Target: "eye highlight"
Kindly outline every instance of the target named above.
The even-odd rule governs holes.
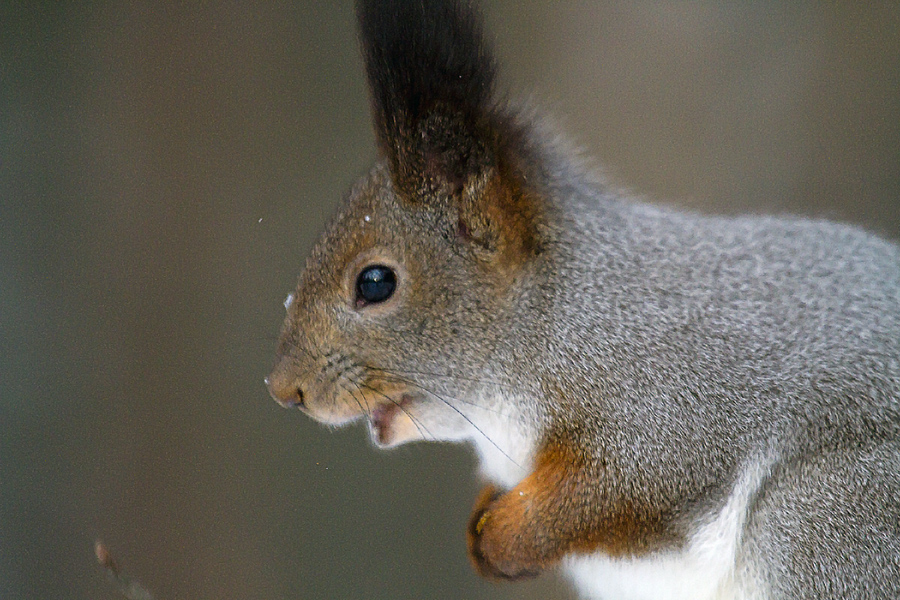
[[[397,282],[395,272],[388,267],[381,265],[374,265],[363,269],[357,277],[356,286],[356,303],[357,307],[383,302],[390,298],[395,291]]]

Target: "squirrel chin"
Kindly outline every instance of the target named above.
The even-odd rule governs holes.
[[[380,404],[372,410],[369,416],[369,429],[373,441],[378,447],[387,448],[395,446],[411,440],[417,437],[417,431],[413,417],[409,413],[408,408],[412,402],[412,396],[404,394],[399,401]]]

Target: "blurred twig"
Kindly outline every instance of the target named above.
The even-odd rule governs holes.
[[[95,553],[99,563],[106,571],[110,579],[117,587],[120,593],[128,600],[155,600],[154,596],[147,590],[137,582],[133,580],[122,571],[114,560],[108,549],[99,539],[95,544]]]

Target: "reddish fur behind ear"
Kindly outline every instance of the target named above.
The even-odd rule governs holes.
[[[493,266],[510,274],[543,251],[539,232],[540,212],[540,202],[538,197],[521,186],[519,182],[497,170],[491,170],[486,182],[476,189],[465,194],[460,206],[460,236],[468,238],[487,251]]]

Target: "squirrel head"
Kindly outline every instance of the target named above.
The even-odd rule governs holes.
[[[387,446],[415,439],[464,439],[475,434],[477,417],[454,403],[479,392],[479,383],[523,278],[542,249],[540,196],[530,190],[525,172],[529,167],[527,131],[494,97],[495,65],[481,34],[479,17],[469,5],[434,1],[373,0],[359,3],[358,14],[379,153],[376,165],[353,189],[311,253],[294,294],[289,299],[275,367],[267,382],[272,394],[284,406],[298,406],[318,421],[338,425],[366,416],[375,442]]]

